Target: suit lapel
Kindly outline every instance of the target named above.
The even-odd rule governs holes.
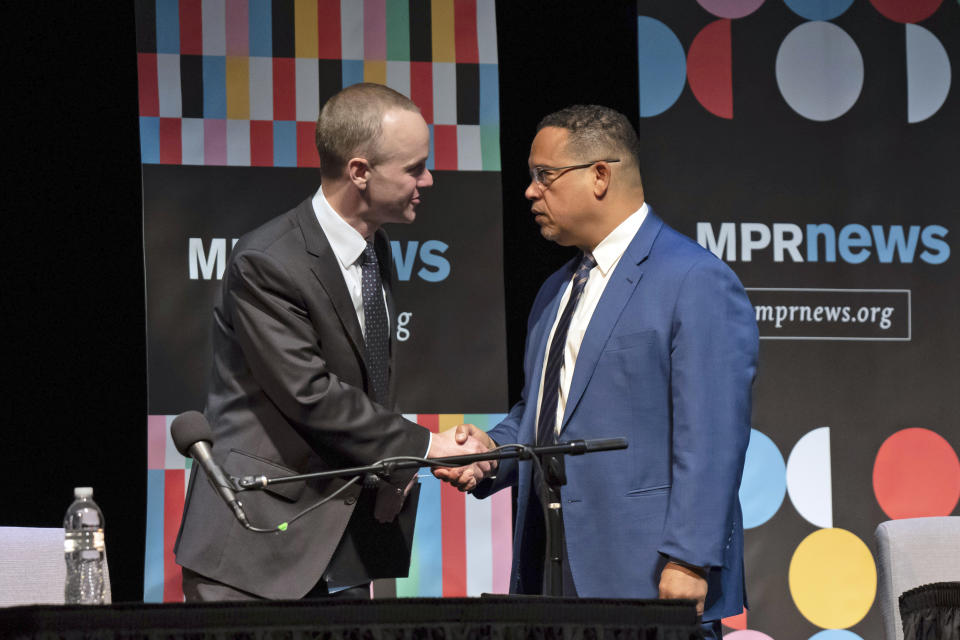
[[[391,251],[389,241],[385,232],[381,229],[376,232],[374,243],[377,255],[382,284],[386,295],[387,313],[389,328],[389,390],[388,395],[392,408],[393,400],[396,396],[396,378],[394,366],[394,358],[397,347],[397,314],[396,303],[392,291]]]
[[[648,205],[647,216],[623,255],[606,286],[588,325],[577,357],[561,428],[561,432],[567,425],[595,370],[601,354],[626,304],[633,294],[643,274],[642,264],[646,259],[663,224]]]
[[[328,296],[347,335],[362,360],[365,349],[362,331],[337,258],[332,249],[317,220],[309,197],[295,209],[295,215],[304,237],[306,251],[317,258],[312,269],[322,287]]]

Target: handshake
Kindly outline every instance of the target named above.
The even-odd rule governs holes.
[[[434,458],[485,453],[498,445],[482,430],[471,424],[462,424],[454,428],[446,430],[438,434],[434,434],[427,457]],[[432,472],[434,476],[455,486],[461,491],[469,491],[476,487],[479,482],[493,474],[497,467],[497,461],[482,461],[459,467],[435,467]]]

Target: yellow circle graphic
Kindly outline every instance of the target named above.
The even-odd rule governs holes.
[[[861,621],[872,605],[876,594],[877,578],[875,563],[869,548],[853,533],[839,528],[820,529],[805,538],[794,551],[789,568],[789,589],[794,602],[801,614],[813,624],[826,629],[840,629],[849,627]]]

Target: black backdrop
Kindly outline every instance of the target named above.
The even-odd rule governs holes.
[[[91,485],[105,514],[114,599],[142,599],[146,482],[145,418],[146,414],[145,327],[134,17],[132,4],[4,3],[0,22],[9,32],[3,39],[3,149],[8,156],[3,173],[2,251],[3,395],[4,447],[0,457],[6,480],[0,504],[0,525],[60,526],[75,485]]]

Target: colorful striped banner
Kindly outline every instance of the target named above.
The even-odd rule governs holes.
[[[143,164],[214,166],[318,167],[319,161],[314,143],[315,121],[321,104],[341,88],[364,80],[383,83],[408,96],[418,105],[431,130],[429,170],[500,171],[498,85],[495,0],[136,0],[141,156]],[[450,489],[424,472],[410,577],[396,581],[397,594],[410,596],[473,595],[507,590],[510,562],[511,503],[509,494],[481,502]],[[189,463],[173,449],[169,434],[170,416],[148,416],[148,522],[144,597],[147,603],[182,599],[179,570],[173,561],[172,546],[179,526]],[[414,415],[414,419],[436,431],[464,420],[464,415]],[[500,418],[479,413],[468,420],[484,427]]]
[[[499,171],[499,111],[494,0],[235,0],[138,0],[138,66],[141,127],[141,161],[145,164],[177,164],[316,167],[318,163],[313,138],[300,132],[315,123],[320,105],[340,88],[364,81],[382,83],[410,97],[420,108],[428,124],[450,126],[436,147],[442,155],[428,162],[433,169]],[[196,124],[180,126],[174,119],[203,119],[203,140],[187,140],[199,130]],[[273,140],[265,140],[266,128],[251,124],[253,120],[290,123],[272,130]]]
[[[177,602],[183,600],[180,570],[174,559],[173,548],[179,528],[192,460],[185,458],[176,450],[169,432],[170,424],[175,416],[164,416],[150,415],[147,420],[147,442],[148,450],[146,540],[144,583],[144,602]]]
[[[508,592],[512,542],[512,506],[510,492],[503,491],[486,500],[478,500],[439,481],[426,471],[420,470],[421,489],[408,577],[395,580],[397,597],[449,597],[478,596],[484,593],[504,593]],[[144,591],[144,602],[177,602],[183,599],[180,570],[174,561],[173,547],[179,528],[191,462],[176,452],[168,429],[175,416],[152,415],[147,418],[148,463],[147,516]],[[487,430],[503,419],[505,414],[413,414],[404,416],[436,433],[466,422]]]

